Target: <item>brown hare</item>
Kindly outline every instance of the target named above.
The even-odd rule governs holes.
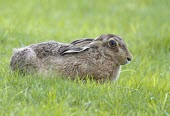
[[[32,73],[36,72],[41,73],[50,73],[51,71],[57,74],[60,74],[64,76],[69,78],[74,79],[78,77],[81,79],[88,77],[98,81],[102,80],[105,81],[111,80],[115,80],[118,78],[120,70],[120,65],[123,65],[128,63],[132,60],[132,56],[124,42],[121,37],[111,34],[105,34],[107,35],[102,35],[94,39],[88,39],[90,38],[77,40],[69,44],[60,43],[58,42],[52,41],[35,44],[22,48],[16,49],[14,50],[13,55],[10,62],[10,66],[13,71],[18,71],[24,73]]]

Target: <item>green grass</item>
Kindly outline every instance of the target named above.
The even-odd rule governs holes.
[[[169,11],[170,5],[170,1],[166,0],[162,1],[158,0],[91,0],[64,0],[60,1],[54,0],[49,1],[45,0],[40,1],[32,0],[27,1],[21,0],[0,0],[0,115],[39,115],[76,116],[85,115],[89,116],[126,115],[133,116],[140,115],[144,116],[148,115],[165,116],[170,115],[170,19],[169,21],[170,15]],[[25,46],[30,44],[44,41],[53,40],[64,42],[70,42],[76,39],[87,37],[91,37],[93,38],[105,33],[112,33],[123,37],[134,57],[132,62],[128,65],[123,66],[122,69],[119,80],[115,83],[96,84],[94,81],[87,81],[87,83],[71,81],[59,77],[57,78],[46,77],[42,75],[29,75],[23,76],[11,72],[9,68],[9,63],[13,48]]]

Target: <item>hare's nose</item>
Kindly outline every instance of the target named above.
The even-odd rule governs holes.
[[[127,57],[127,60],[130,61],[131,61],[131,58]]]

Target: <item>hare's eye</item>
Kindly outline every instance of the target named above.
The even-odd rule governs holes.
[[[117,45],[116,41],[112,40],[110,40],[109,43],[109,47],[113,47],[117,46]]]

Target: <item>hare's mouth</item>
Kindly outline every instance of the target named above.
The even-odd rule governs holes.
[[[130,63],[131,61],[126,59],[123,63],[119,64],[121,65],[125,65]]]

